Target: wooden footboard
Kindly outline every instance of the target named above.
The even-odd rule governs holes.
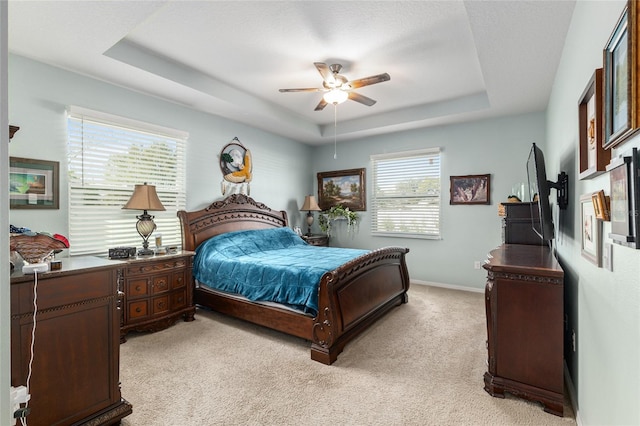
[[[324,274],[321,280],[319,292],[319,312],[313,323],[311,356],[314,360],[327,364],[333,363],[346,344],[393,307],[408,301],[409,277],[404,255],[410,251],[406,248],[394,247],[386,247],[372,252],[353,260],[334,271]]]

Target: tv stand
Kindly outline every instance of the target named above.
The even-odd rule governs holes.
[[[503,398],[505,391],[522,398],[542,403],[545,411],[563,417],[564,397],[563,362],[563,288],[564,272],[547,246],[504,244],[490,252],[488,261],[483,266],[488,274],[485,292],[487,330],[488,370],[484,375],[484,388],[491,396]]]

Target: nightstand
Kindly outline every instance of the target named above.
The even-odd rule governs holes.
[[[315,246],[321,246],[328,247],[329,243],[329,236],[325,234],[313,234],[309,235],[302,235],[301,238],[309,244]]]
[[[186,321],[193,321],[195,312],[193,297],[192,265],[194,252],[182,251],[175,254],[144,256],[129,259],[125,268],[120,287],[122,299],[122,321],[120,331],[120,343],[126,342],[126,334],[130,331],[158,331],[173,325],[181,316]]]

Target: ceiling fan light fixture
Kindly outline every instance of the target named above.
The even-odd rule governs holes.
[[[345,102],[348,98],[348,93],[342,90],[338,89],[333,89],[328,92],[324,94],[323,99],[328,103],[336,105]]]

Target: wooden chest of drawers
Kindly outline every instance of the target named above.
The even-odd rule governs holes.
[[[148,257],[141,257],[127,261],[121,286],[122,298],[122,322],[120,332],[122,342],[126,341],[125,335],[130,331],[157,331],[168,327],[181,317],[186,321],[193,321],[195,312],[195,306],[193,302],[193,293],[192,270],[193,252],[182,251],[174,255],[163,255]]]
[[[92,257],[63,258],[61,270],[34,275],[24,275],[19,268],[11,274],[11,386],[29,385],[31,413],[25,418],[30,426],[105,425],[115,424],[132,412],[132,407],[121,395],[119,376],[119,334],[120,316],[117,286],[125,263]],[[34,329],[34,299],[37,294],[37,303],[35,338],[31,355],[32,333]],[[8,417],[3,411],[1,425]]]

